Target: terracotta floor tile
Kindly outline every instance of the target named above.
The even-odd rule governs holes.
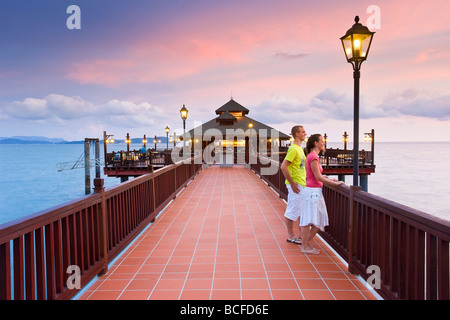
[[[144,290],[128,290],[128,289],[122,293],[118,299],[119,300],[147,300],[148,297],[150,293],[150,291]]]
[[[296,279],[299,286],[301,290],[306,289],[327,289],[327,287],[325,283],[322,279]]]
[[[214,271],[214,266],[213,264],[209,264],[201,263],[196,264],[192,263],[190,267],[189,272],[210,272]]]
[[[95,289],[98,290],[124,290],[127,286],[129,282],[129,280],[107,280],[109,281],[104,281]]]
[[[183,286],[185,281],[182,279],[160,279],[157,283],[155,287],[156,290],[165,290],[169,289],[172,290],[179,289],[181,290]]]
[[[138,272],[141,266],[139,265],[133,265],[131,266],[127,265],[121,266],[123,265],[119,265],[114,271],[116,273],[130,273],[134,274]]]
[[[269,279],[270,287],[272,289],[298,289],[297,283],[295,279]]]
[[[230,289],[239,290],[241,287],[240,279],[229,279],[221,278],[223,279],[217,278],[215,278],[213,284],[213,288],[214,290],[219,289]]]
[[[213,271],[201,272],[192,272],[192,269],[188,274],[188,279],[212,279],[214,274],[214,272]]]
[[[231,270],[233,271],[225,270],[214,271],[214,278],[217,279],[235,279],[240,277],[240,272],[237,270]]]
[[[294,276],[294,278],[299,279],[320,279],[321,277],[321,276],[318,272],[314,271],[302,271],[304,270],[299,271],[293,270],[292,272]]]
[[[182,290],[154,290],[151,294],[149,298],[151,300],[178,300],[180,295],[180,291]]]
[[[364,295],[359,291],[355,291],[337,290],[332,290],[333,295],[335,296],[337,300],[364,300],[366,299]]]
[[[126,289],[127,290],[146,290],[149,292],[152,290],[157,282],[157,279],[148,279],[144,280],[132,280],[128,285]]]
[[[326,279],[324,280],[330,290],[357,290],[357,289],[351,280],[340,280],[330,279]]]
[[[275,290],[271,290],[272,294],[274,300],[303,300],[303,298],[301,292],[297,290],[281,290],[273,289]]]
[[[290,270],[290,269],[289,265],[283,262],[279,263],[265,263],[264,265],[267,272],[274,271],[282,271],[289,272]]]
[[[329,290],[317,290],[313,289],[315,290],[302,290],[302,293],[306,301],[307,300],[335,300],[335,298]]]
[[[262,289],[256,290],[247,290],[243,289],[242,292],[242,299],[245,300],[272,300],[271,291],[269,290],[260,290]]]
[[[190,266],[190,264],[186,263],[184,264],[169,264],[165,266],[164,271],[165,272],[186,272],[189,270]]]
[[[294,272],[289,271],[267,271],[267,277],[270,278],[290,279],[296,278],[295,277],[293,273]]]
[[[88,298],[88,300],[116,300],[122,292],[123,291],[117,291],[115,290],[109,291],[95,290]]]
[[[212,279],[187,279],[184,286],[184,290],[195,289],[205,289],[210,290],[212,285]]]
[[[239,300],[241,299],[241,295],[240,290],[213,290],[211,294],[211,299],[214,300]]]
[[[181,295],[180,300],[210,300],[211,290],[190,290],[186,289],[184,290],[183,290]]]
[[[261,279],[241,279],[242,287],[242,289],[269,289],[269,284],[268,280],[264,278],[259,278]]]
[[[251,278],[249,279],[256,278],[266,278],[267,276],[266,272],[263,270],[261,271],[241,271],[241,277],[244,278]]]

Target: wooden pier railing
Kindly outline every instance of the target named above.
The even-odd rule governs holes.
[[[174,164],[105,190],[102,179],[94,179],[95,190],[94,194],[34,214],[25,218],[12,221],[0,226],[0,300],[70,299],[86,284],[97,275],[107,272],[108,263],[148,225],[156,216],[201,169],[202,165],[191,159]]]
[[[450,271],[449,262],[450,222],[363,191],[358,187],[341,186],[337,187],[324,186],[323,193],[326,201],[329,218],[329,226],[320,235],[348,264],[349,271],[361,275],[385,299],[434,300],[449,300],[449,277]],[[287,200],[287,191],[284,178],[279,166],[279,161],[264,159],[263,163],[258,159],[258,163],[250,165],[252,169],[275,190],[283,199]],[[261,168],[272,165],[278,166],[278,171],[272,175],[261,175]]]

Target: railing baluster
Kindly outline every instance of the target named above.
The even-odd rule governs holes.
[[[55,276],[55,294],[60,294],[63,290],[63,263],[64,259],[63,256],[63,236],[61,220],[58,219],[57,221],[53,222],[53,234],[54,248],[55,270],[54,268]]]
[[[438,278],[437,275],[437,238],[431,234],[427,233],[426,239],[426,300],[433,300],[437,299],[437,290],[438,292],[437,283]]]
[[[438,268],[437,272],[438,278],[438,299],[443,300],[449,300],[449,272],[450,274],[449,265],[449,243],[446,241],[441,240],[443,239],[438,239],[437,245],[438,245],[437,252],[438,250]]]
[[[36,284],[37,300],[43,300],[46,298],[45,294],[45,260],[44,253],[45,255],[44,242],[44,233],[42,228],[35,229],[35,237],[36,271]]]
[[[53,300],[56,298],[55,283],[55,246],[53,224],[51,223],[45,226],[45,237],[46,259],[46,276],[47,298],[49,300]]]
[[[13,240],[14,272],[14,300],[23,300],[25,297],[25,293],[24,289],[25,285],[24,280],[24,242],[22,235]]]
[[[11,282],[10,249],[10,241],[5,242],[7,243],[0,244],[0,300],[11,300]]]
[[[25,234],[25,278],[26,300],[35,300],[36,296],[35,273],[35,257],[34,252],[35,248],[34,231],[32,231]]]

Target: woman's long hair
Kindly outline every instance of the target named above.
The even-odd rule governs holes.
[[[306,155],[308,155],[315,146],[315,142],[319,142],[319,138],[321,137],[321,134],[312,134],[308,139],[306,146]]]

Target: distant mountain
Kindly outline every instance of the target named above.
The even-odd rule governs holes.
[[[32,141],[34,140],[27,141],[18,139],[6,138],[8,139],[4,139],[0,140],[0,144],[55,144],[47,141]]]
[[[67,141],[61,138],[51,138],[40,136],[15,136],[11,137],[0,137],[0,144],[83,144],[85,140],[75,141]],[[141,144],[143,139],[141,138],[131,138],[131,144]],[[152,145],[155,137],[147,137],[147,145]],[[157,137],[159,143],[166,143],[167,141],[166,137]],[[115,143],[117,144],[121,143],[125,143],[125,140],[120,140],[116,139]],[[103,144],[103,139],[99,141]]]
[[[23,141],[41,141],[53,143],[58,143],[65,142],[67,141],[61,138],[50,138],[42,136],[13,136],[11,137],[0,137],[0,140],[9,139],[15,139]]]
[[[69,142],[61,138],[49,138],[41,136],[14,136],[12,137],[0,137],[0,144],[62,144],[67,143]]]

